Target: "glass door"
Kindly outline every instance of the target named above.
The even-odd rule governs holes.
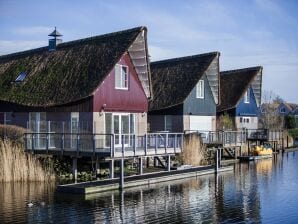
[[[71,130],[71,148],[77,148],[77,135],[79,132],[79,113],[77,112],[72,112],[71,115],[70,132]]]
[[[39,134],[41,133],[45,133],[47,132],[46,117],[46,113],[36,112],[33,112],[29,113],[29,128],[34,134],[35,139],[34,143],[34,147],[38,149],[42,148],[46,148],[46,134]]]
[[[113,114],[113,126],[115,138],[115,146],[118,147],[122,146],[122,141],[123,141],[125,146],[128,146],[130,142],[130,135],[132,130],[134,130],[134,123],[131,119],[132,115],[131,117],[130,114]]]

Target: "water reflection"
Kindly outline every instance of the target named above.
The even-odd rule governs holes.
[[[296,221],[298,217],[295,209],[298,205],[298,174],[292,171],[298,168],[298,154],[294,152],[275,155],[272,159],[235,165],[235,172],[229,172],[217,175],[209,175],[190,179],[186,179],[149,186],[129,189],[121,192],[117,191],[83,196],[54,193],[54,187],[37,184],[2,184],[0,195],[0,223],[10,222],[19,223],[27,222],[32,223],[50,222],[81,223],[200,223],[231,223],[250,222],[254,223],[267,222],[274,223],[285,219],[289,222]],[[31,207],[26,206],[30,200],[35,204]],[[46,205],[40,205],[43,200]]]

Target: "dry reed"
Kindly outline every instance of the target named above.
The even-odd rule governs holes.
[[[180,159],[183,164],[188,165],[197,166],[206,164],[206,146],[203,144],[201,139],[200,136],[193,134],[188,136],[186,136],[184,142],[183,151],[180,156]]]
[[[0,182],[6,182],[17,181],[21,182],[34,181],[43,181],[41,182],[47,181],[54,180],[55,177],[53,169],[50,165],[44,166],[42,164],[34,155],[24,152],[21,144],[16,144],[11,141],[6,139],[7,140],[0,140]]]

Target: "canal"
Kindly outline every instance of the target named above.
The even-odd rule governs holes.
[[[234,172],[227,172],[217,176],[211,175],[159,184],[154,186],[128,189],[121,193],[117,192],[111,192],[103,194],[82,196],[55,193],[55,185],[46,185],[33,183],[27,184],[0,184],[0,223],[124,223],[282,223],[298,223],[298,151],[275,155],[272,159],[235,165]],[[27,205],[32,202],[32,206]]]

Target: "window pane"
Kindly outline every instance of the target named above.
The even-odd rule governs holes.
[[[119,65],[116,65],[115,68],[115,87],[117,88],[121,88],[121,69]]]
[[[135,118],[134,114],[130,114],[130,133],[133,134],[135,133]]]
[[[122,134],[129,134],[129,115],[122,115],[121,118],[122,130]]]
[[[128,85],[127,79],[128,75],[127,72],[128,68],[125,66],[121,66],[121,85],[122,83],[121,87],[123,88],[127,88],[128,87],[127,83]]]
[[[119,127],[119,115],[114,115],[114,134],[119,134],[120,130]]]
[[[112,132],[112,114],[110,113],[105,113],[105,126],[106,134],[111,134]]]

